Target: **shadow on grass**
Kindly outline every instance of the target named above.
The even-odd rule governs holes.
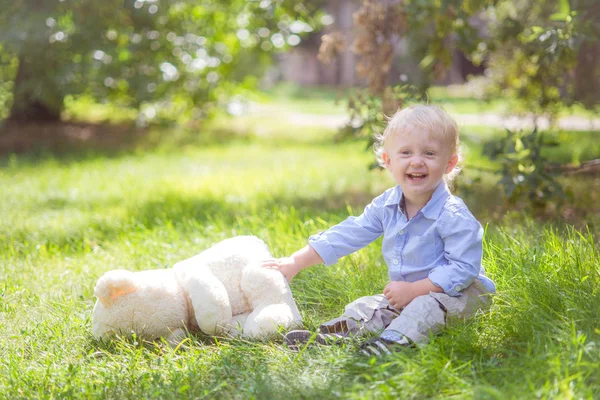
[[[71,122],[18,124],[13,122],[5,122],[0,128],[0,165],[5,164],[11,154],[19,155],[20,160],[34,164],[47,159],[54,159],[64,164],[99,157],[112,158],[159,149],[178,149],[188,146],[219,145],[235,139],[244,139],[244,136],[232,129],[209,127],[203,123],[191,123],[185,126],[156,126],[148,128],[136,127],[134,123],[122,124],[100,124]]]
[[[70,253],[88,250],[96,244],[118,240],[124,240],[131,234],[142,231],[151,231],[168,226],[183,230],[220,227],[234,228],[247,231],[261,225],[259,220],[272,221],[272,211],[294,209],[300,219],[307,219],[339,215],[340,220],[347,215],[347,203],[359,212],[370,200],[370,194],[358,191],[350,191],[334,194],[321,198],[308,198],[292,194],[275,197],[259,196],[247,202],[230,202],[223,198],[211,197],[201,194],[195,197],[183,196],[179,193],[166,191],[149,201],[124,205],[122,212],[108,214],[120,205],[123,199],[113,197],[82,205],[77,201],[64,198],[51,198],[34,208],[41,216],[50,210],[64,213],[93,212],[98,218],[85,218],[68,226],[47,226],[37,229],[17,226],[0,233],[0,249],[5,252],[7,247],[13,248],[8,253],[15,251],[22,254],[35,253],[34,248],[44,247],[53,251]]]
[[[219,220],[226,224],[233,224],[240,207],[234,209],[222,200],[202,198],[195,199],[183,198],[178,198],[168,195],[163,201],[155,200],[145,203],[132,205],[119,217],[102,217],[90,222],[86,220],[78,225],[74,224],[68,227],[47,227],[39,231],[33,231],[27,228],[16,228],[6,234],[10,240],[2,241],[4,245],[13,247],[24,254],[32,252],[32,248],[41,246],[61,252],[71,253],[87,250],[95,244],[114,241],[132,234],[141,230],[152,230],[170,224],[177,226],[190,219],[194,220],[200,224],[207,221],[213,216],[218,216]],[[76,202],[50,200],[45,206],[54,210],[59,209],[63,211],[78,209]],[[113,206],[119,199],[112,199],[105,203],[92,205],[94,212],[101,216],[105,210]]]

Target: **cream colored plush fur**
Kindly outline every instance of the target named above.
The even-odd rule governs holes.
[[[105,273],[97,282],[95,289],[97,300],[92,317],[92,330],[95,338],[106,338],[116,333],[129,334],[133,331],[139,338],[152,339],[164,337],[171,343],[176,343],[185,337],[186,331],[200,330],[209,335],[231,334],[254,338],[268,338],[277,332],[279,328],[290,329],[303,324],[287,282],[280,272],[259,267],[259,262],[271,256],[265,242],[253,236],[238,236],[221,242],[193,257],[175,264],[174,268],[136,272],[115,270]]]

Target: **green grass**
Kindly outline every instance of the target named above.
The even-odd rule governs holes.
[[[259,102],[268,104],[269,108],[284,113],[295,112],[312,114],[345,115],[347,110],[347,103],[344,96],[351,92],[353,89],[347,89],[331,87],[305,87],[290,83],[280,83],[274,87],[263,91],[262,96],[256,97]]]
[[[284,256],[304,245],[308,236],[361,211],[371,198],[392,184],[387,174],[365,168],[372,159],[362,143],[331,143],[332,129],[297,127],[281,116],[256,125],[218,119],[212,129],[239,129],[244,137],[214,144],[179,137],[149,151],[118,152],[107,157],[101,153],[56,157],[48,154],[0,158],[0,398],[267,398],[478,398],[490,399],[555,398],[598,398],[600,394],[600,311],[599,217],[592,212],[573,226],[560,221],[539,221],[516,211],[489,212],[499,199],[493,180],[463,195],[487,228],[484,249],[484,266],[499,288],[490,311],[453,326],[426,347],[406,350],[380,360],[360,358],[353,347],[311,348],[296,354],[286,350],[279,341],[257,342],[209,338],[197,333],[176,350],[162,343],[144,343],[132,338],[103,343],[95,341],[90,333],[94,282],[103,272],[118,268],[137,270],[168,267],[222,239],[241,234],[254,234],[266,240],[275,256]],[[388,273],[380,256],[379,241],[330,267],[316,267],[302,271],[291,286],[307,327],[314,330],[321,322],[341,314],[344,305],[358,297],[382,291]],[[475,128],[465,135],[466,154],[473,163],[495,166],[477,153],[485,128]],[[594,198],[579,196],[579,207],[594,211]],[[589,180],[572,179],[576,189],[593,187]],[[568,159],[568,150],[552,156]]]
[[[506,115],[527,115],[530,111],[526,106],[515,99],[498,96],[494,96],[488,99],[478,99],[468,83],[463,85],[437,86],[431,87],[428,91],[428,96],[431,101],[438,104],[442,104],[447,111],[454,114],[477,114],[484,113]],[[597,110],[589,110],[578,104],[576,104],[571,107],[565,107],[559,111],[558,117],[572,116],[576,116],[584,118],[597,118]]]
[[[347,111],[347,103],[346,96],[352,93],[353,89],[329,87],[304,87],[289,83],[283,83],[265,91],[254,99],[259,104],[268,104],[268,108],[282,114],[301,113],[319,115],[344,115]],[[469,85],[432,86],[427,92],[427,97],[430,102],[442,105],[449,112],[453,114],[471,114],[528,115],[528,109],[523,105],[511,99],[496,96],[486,100],[476,98]],[[559,117],[574,116],[585,118],[597,118],[596,110],[587,110],[578,104],[568,108],[566,107],[559,112]]]

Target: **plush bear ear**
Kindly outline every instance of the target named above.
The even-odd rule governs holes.
[[[95,295],[102,304],[107,307],[111,305],[114,300],[121,296],[134,292],[136,288],[133,272],[124,270],[114,270],[106,273],[97,281],[94,291]]]

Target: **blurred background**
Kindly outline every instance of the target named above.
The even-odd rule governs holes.
[[[518,205],[541,215],[569,217],[579,208],[596,213],[600,149],[598,134],[600,127],[600,3],[594,0],[467,0],[355,0],[308,0],[302,3],[284,0],[228,1],[147,0],[61,1],[15,0],[0,8],[0,156],[6,165],[10,158],[24,155],[34,162],[41,158],[152,151],[161,146],[203,145],[243,137],[295,142],[326,141],[332,145],[344,140],[363,141],[368,148],[373,134],[382,131],[386,115],[411,102],[428,101],[443,104],[458,120],[469,157],[464,165],[472,172],[461,177],[455,186],[465,195],[482,192],[482,181],[502,191],[488,197],[502,200],[502,207]],[[584,206],[574,206],[575,181],[594,188]]]

